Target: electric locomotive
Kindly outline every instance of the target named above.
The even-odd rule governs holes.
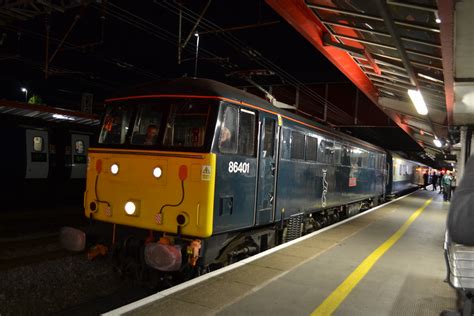
[[[110,99],[106,101],[106,107],[97,146],[89,149],[86,190],[84,197],[85,215],[93,220],[110,224],[114,250],[134,256],[156,271],[166,272],[187,270],[202,271],[214,265],[224,265],[290,240],[357,213],[383,200],[387,187],[387,154],[383,149],[275,107],[266,101],[243,91],[212,80],[182,78],[158,88],[155,94]],[[133,227],[133,243],[130,236]]]

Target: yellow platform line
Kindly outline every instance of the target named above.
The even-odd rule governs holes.
[[[374,251],[333,291],[311,314],[311,316],[327,315],[331,315],[339,306],[350,293],[365,276],[379,259],[402,237],[409,227],[432,201],[434,199],[432,198],[428,200],[410,216],[397,232],[396,232]]]

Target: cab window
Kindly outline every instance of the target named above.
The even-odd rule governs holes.
[[[255,124],[256,120],[255,116],[255,112],[243,109],[240,110],[239,129],[239,140],[238,138],[239,143],[238,150],[239,154],[250,156],[254,156],[255,140]]]
[[[222,153],[237,154],[237,132],[238,112],[237,108],[232,106],[228,106],[225,110],[223,120],[221,126],[219,138],[219,149]]]
[[[254,156],[255,150],[255,135],[256,113],[245,109],[237,109],[237,107],[231,106],[226,106],[218,138],[219,142],[218,145],[220,152],[228,154],[236,154],[250,156]]]
[[[192,102],[180,102],[171,105],[169,111],[165,127],[164,145],[167,146],[190,147],[201,147],[204,143],[204,138],[210,107],[208,104],[195,104]]]
[[[274,155],[275,131],[275,121],[273,120],[265,119],[264,124],[264,138],[263,145],[264,157],[273,157]]]
[[[161,127],[161,123],[163,115],[163,109],[159,107],[147,104],[140,106],[134,126],[131,141],[132,144],[139,145],[147,145],[145,146],[154,145],[157,143],[158,134]]]
[[[132,108],[118,105],[109,105],[106,111],[102,127],[99,138],[99,144],[124,144],[127,136],[129,125],[131,117],[131,109]]]

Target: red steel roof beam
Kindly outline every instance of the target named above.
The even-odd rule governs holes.
[[[454,92],[454,77],[453,73],[454,53],[454,0],[444,0],[442,1],[438,1],[438,15],[441,20],[440,29],[440,33],[443,71],[446,102],[447,120],[448,126],[453,126]]]
[[[326,31],[325,27],[303,0],[266,0],[267,3],[313,45],[341,71],[345,75],[375,104],[378,105],[378,94],[376,89],[370,80],[360,68],[348,54],[338,48],[330,46],[325,46],[323,42],[323,35]],[[389,115],[408,135],[412,135],[410,128],[402,122],[399,116],[395,115]]]
[[[343,73],[354,82],[357,87],[366,94],[371,101],[377,104],[377,91],[371,82],[347,53],[335,47],[329,46],[324,46],[322,38],[323,34],[326,30],[322,23],[317,19],[312,11],[303,0],[266,0],[269,5],[284,18],[301,34],[311,43]]]

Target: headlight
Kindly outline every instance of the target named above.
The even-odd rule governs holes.
[[[118,164],[115,163],[111,165],[110,170],[113,175],[114,175],[118,174],[119,170],[119,168]]]
[[[126,203],[124,208],[126,213],[129,215],[134,215],[136,211],[136,206],[134,202],[133,202],[130,201]]]
[[[153,176],[158,179],[159,178],[161,177],[162,173],[162,169],[159,167],[155,167],[153,170]]]

